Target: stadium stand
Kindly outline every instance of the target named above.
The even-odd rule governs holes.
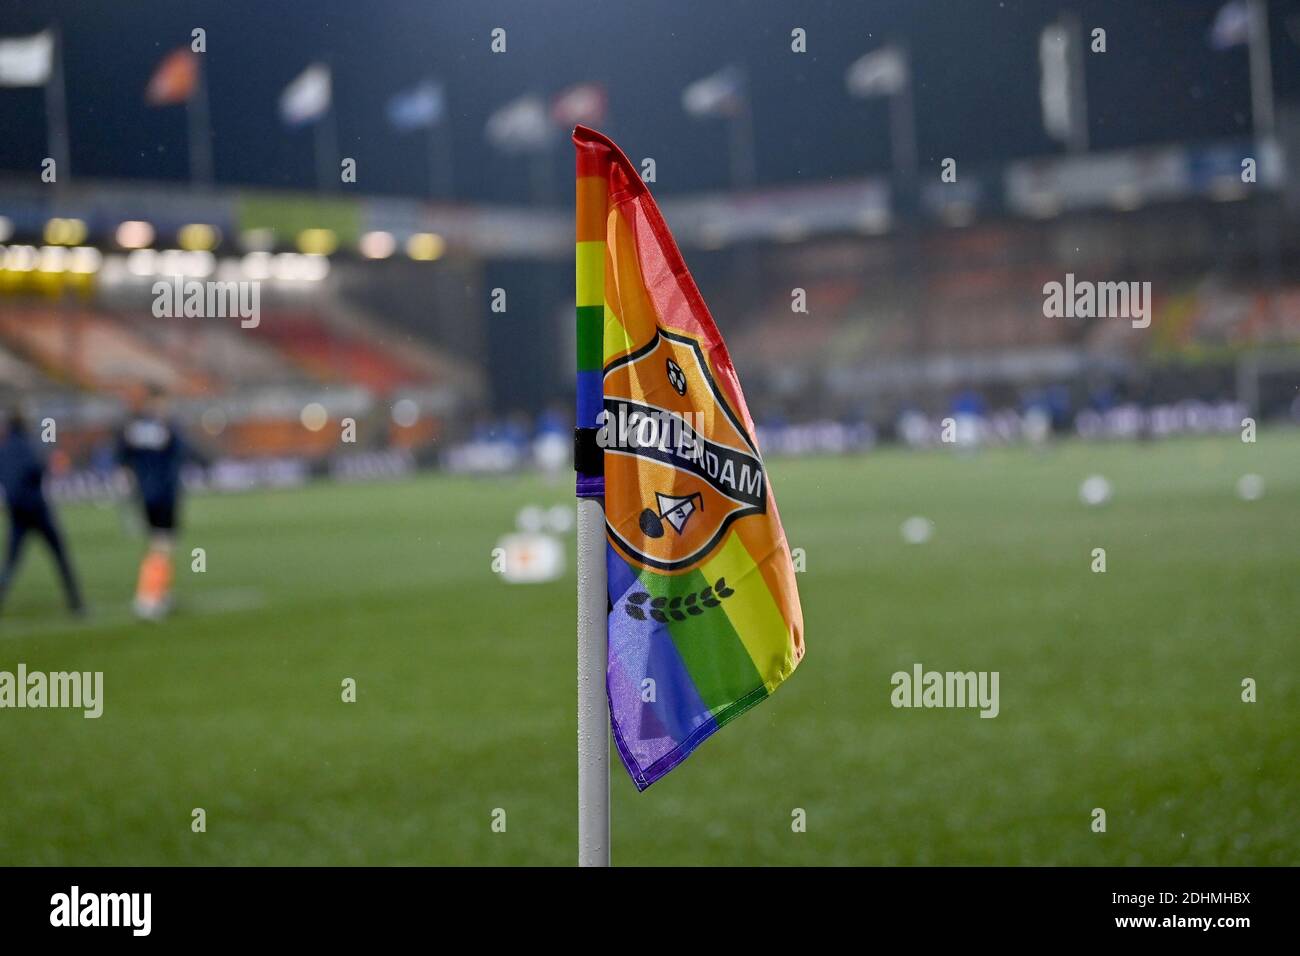
[[[41,367],[51,379],[84,388],[103,390],[121,389],[143,381],[158,384],[179,395],[196,395],[210,390],[213,384],[206,376],[158,351],[108,316],[92,310],[68,306],[60,308],[8,308],[0,317],[0,335],[9,347]]]

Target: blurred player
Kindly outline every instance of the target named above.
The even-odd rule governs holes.
[[[46,465],[28,434],[24,419],[15,411],[9,417],[0,440],[0,482],[3,486],[10,525],[7,551],[3,568],[0,572],[0,607],[15,575],[22,547],[29,532],[39,534],[45,541],[55,557],[69,609],[76,614],[83,613],[84,607],[73,569],[52,511],[45,497],[42,484]]]
[[[181,468],[186,459],[204,459],[188,444],[171,418],[165,393],[155,387],[136,403],[132,414],[119,433],[117,441],[117,461],[132,474],[147,527],[148,548],[140,566],[133,606],[137,616],[148,619],[160,619],[170,610],[173,573],[172,557],[181,495]]]

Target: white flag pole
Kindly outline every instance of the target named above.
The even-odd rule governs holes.
[[[49,156],[55,160],[56,183],[66,183],[70,178],[70,154],[64,73],[63,50],[61,29],[57,24],[50,28],[53,34],[52,64],[45,86],[47,137]]]
[[[1249,0],[1249,62],[1253,123],[1256,140],[1265,140],[1272,135],[1274,126],[1274,106],[1267,4],[1264,0]]]
[[[576,273],[576,422],[574,451],[577,480],[577,741],[578,775],[578,866],[610,866],[610,718],[606,685],[608,654],[608,607],[605,518],[603,508],[603,450],[599,445],[598,410],[602,403],[602,386],[593,366],[602,353],[603,322],[583,321],[584,310],[604,304],[604,271],[578,259]],[[576,195],[575,220],[579,251],[604,232],[606,195],[602,187],[598,201],[579,188]],[[585,169],[580,145],[576,170],[580,182]]]
[[[910,53],[910,49],[900,43],[893,45],[901,62],[902,77],[898,88],[889,94],[889,120],[891,159],[895,173],[901,177],[903,182],[910,185],[916,174],[917,153]]]
[[[438,151],[443,192],[442,197],[445,201],[453,201],[456,196],[456,171],[454,133],[453,129],[454,115],[451,109],[451,95],[446,84],[440,83],[438,87],[440,102],[440,112],[436,125],[440,133],[438,141]]]
[[[450,131],[443,122],[428,125],[425,131],[426,161],[429,198],[449,200],[455,195],[454,180],[453,148]]]
[[[318,189],[327,192],[338,190],[339,178],[337,128],[334,109],[331,103],[324,114],[316,120],[314,143],[317,172]]]
[[[337,191],[340,181],[340,172],[337,119],[333,101],[333,64],[331,59],[327,58],[321,61],[324,67],[327,85],[327,99],[324,112],[315,118],[314,145],[318,190],[324,192]]]
[[[601,498],[579,498],[577,517],[577,573],[578,577],[577,628],[577,700],[579,866],[610,866],[609,716],[606,687],[608,605],[605,558],[605,521]]]
[[[1086,153],[1089,147],[1085,61],[1087,54],[1082,24],[1078,15],[1073,12],[1062,14],[1062,24],[1065,32],[1066,54],[1069,73],[1069,132],[1068,147],[1071,152]]]
[[[740,88],[740,102],[735,112],[728,118],[732,183],[735,190],[749,190],[754,188],[756,181],[756,165],[754,135],[748,72],[742,71],[742,78]]]
[[[196,86],[186,106],[188,133],[188,148],[192,183],[197,186],[207,187],[212,185],[214,179],[207,77],[207,72],[204,60],[200,58],[197,69]]]

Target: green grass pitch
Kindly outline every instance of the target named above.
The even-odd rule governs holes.
[[[862,457],[773,461],[769,467],[789,539],[808,556],[799,580],[807,629],[808,658],[774,697],[721,732],[642,796],[615,762],[612,780],[615,864],[1300,864],[1300,434],[1265,430],[1253,446],[1231,438],[989,451],[974,456],[886,451]],[[509,586],[490,571],[490,551],[522,505],[567,502],[572,482],[532,477],[484,480],[429,476],[394,484],[327,486],[190,500],[178,574],[179,612],[163,625],[136,624],[125,611],[142,540],[124,535],[116,511],[85,505],[61,512],[95,612],[86,623],[65,620],[47,557],[33,546],[0,625],[0,669],[104,671],[104,716],[88,721],[76,710],[0,710],[0,864],[571,864],[576,856],[574,574],[549,585]],[[890,675],[920,662],[928,669],[999,671],[1001,715],[991,721],[970,710],[903,710],[890,706]],[[1089,473],[1107,475],[1115,490],[1108,506],[1084,508],[1077,487]],[[929,543],[905,544],[898,527],[911,514],[935,521]],[[1262,500],[1240,501],[1234,484],[1247,471],[1265,477]],[[190,573],[190,548],[206,549],[207,573]],[[1092,548],[1107,549],[1107,573],[1090,572]],[[1258,681],[1258,702],[1241,702],[1244,677]],[[341,702],[341,681],[356,679],[358,702]],[[190,831],[194,807],[206,810],[207,832]],[[1090,829],[1096,807],[1107,811],[1106,833]],[[791,832],[794,809],[806,811],[806,833]],[[506,810],[506,832],[492,832],[494,809]]]

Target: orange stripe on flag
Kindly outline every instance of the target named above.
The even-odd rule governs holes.
[[[589,176],[578,179],[576,189],[576,241],[581,242],[598,241],[603,242],[605,238],[607,180],[602,177]]]

